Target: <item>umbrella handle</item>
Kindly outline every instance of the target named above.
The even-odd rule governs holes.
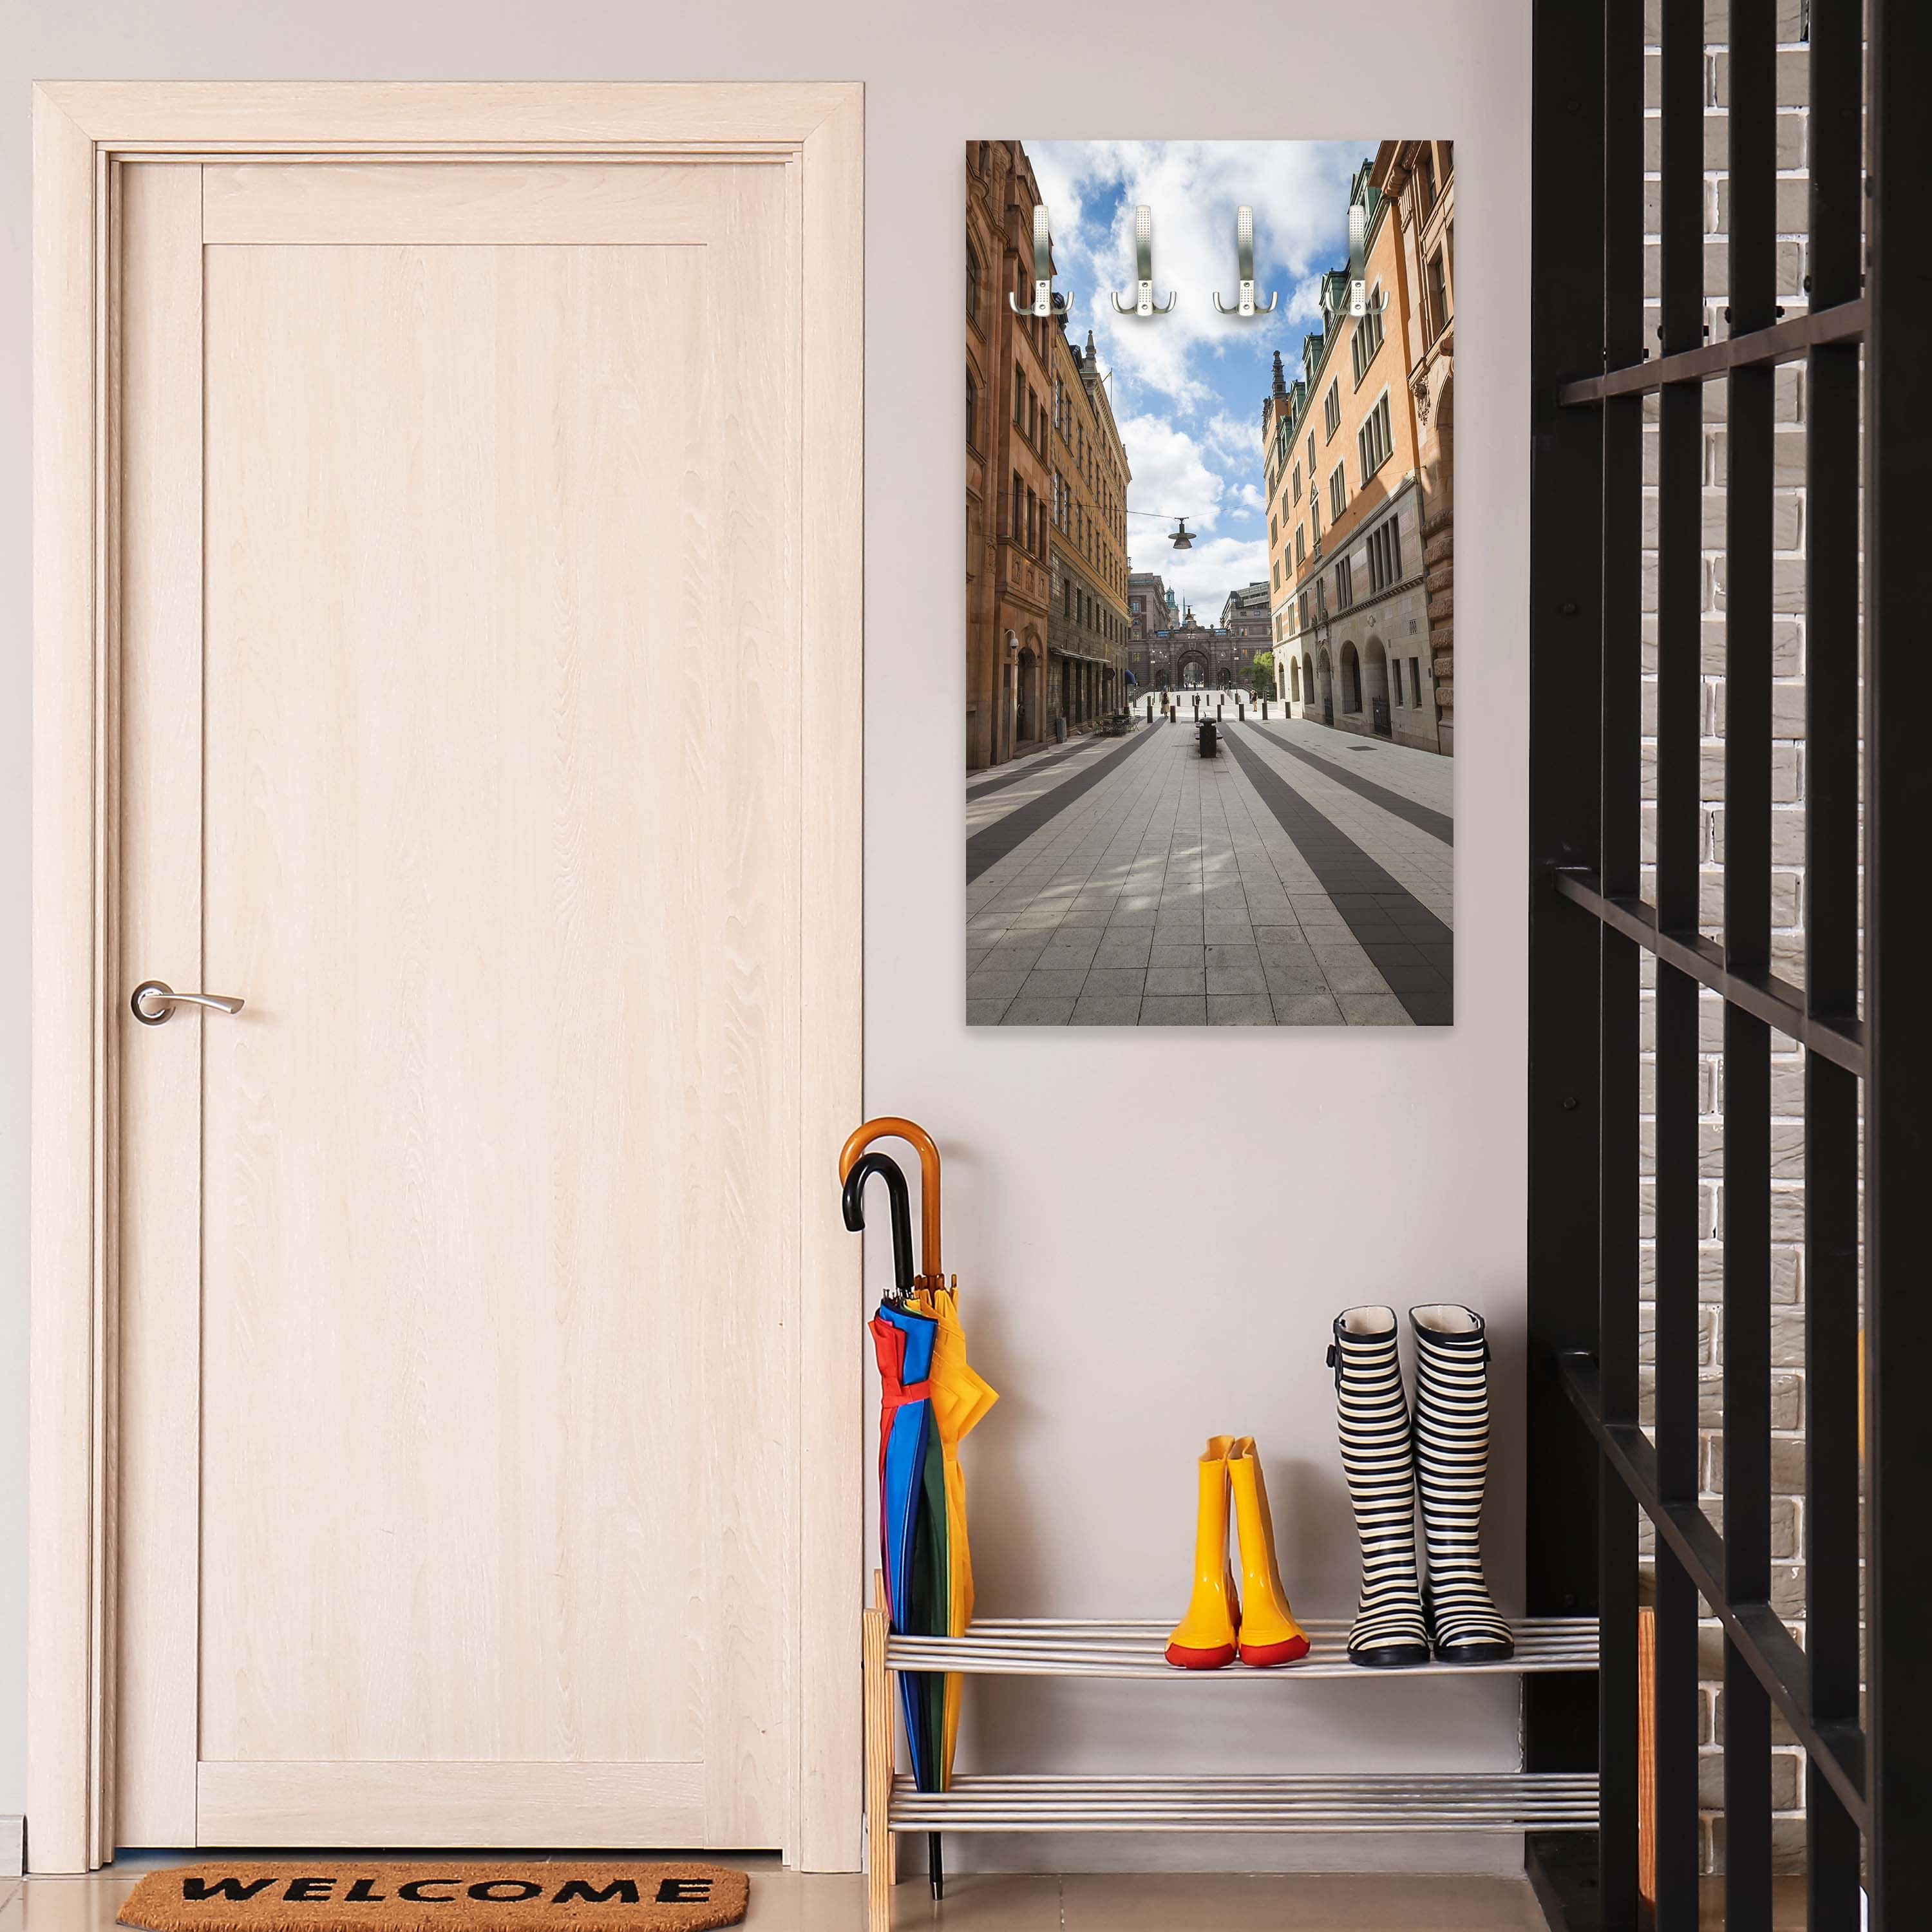
[[[893,1246],[895,1286],[902,1296],[913,1288],[914,1282],[908,1187],[897,1162],[881,1153],[870,1153],[856,1162],[845,1177],[842,1196],[843,1216],[848,1231],[861,1232],[866,1226],[862,1195],[866,1180],[874,1174],[883,1178],[887,1185]]]
[[[848,1177],[863,1150],[877,1139],[896,1136],[908,1141],[919,1153],[922,1174],[921,1285],[934,1289],[946,1286],[941,1253],[940,1222],[940,1156],[933,1138],[919,1124],[903,1117],[882,1116],[869,1120],[855,1130],[842,1148],[838,1166],[842,1181]]]

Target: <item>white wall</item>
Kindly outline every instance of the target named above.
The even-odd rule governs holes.
[[[976,1356],[1003,1402],[975,1439],[970,1467],[982,1606],[1004,1614],[1177,1615],[1186,1599],[1193,1457],[1210,1430],[1258,1437],[1274,1494],[1285,1569],[1298,1610],[1340,1615],[1351,1607],[1354,1562],[1322,1352],[1340,1306],[1462,1298],[1492,1318],[1501,1466],[1490,1528],[1502,1594],[1519,1608],[1525,1188],[1528,0],[1230,0],[1210,10],[1144,0],[1066,10],[1005,0],[942,10],[789,0],[644,4],[644,0],[12,0],[0,35],[0,1813],[22,1809],[28,700],[28,82],[34,78],[861,79],[868,85],[868,1102],[926,1120],[949,1156],[946,1252],[960,1274]],[[961,292],[962,146],[969,138],[1357,136],[1364,131],[1452,136],[1458,144],[1457,1025],[1419,1033],[968,1031],[963,1024]],[[985,1751],[1015,1762],[1512,1764],[1516,1749],[1511,1682],[1438,1688],[1273,1682],[1047,1690],[1025,1682],[977,1700]],[[1515,1847],[1196,1840],[1198,1853],[1251,1867],[1274,1855],[1442,1865],[1508,1857]],[[1174,1857],[1142,1842],[992,1848],[1015,1858],[1094,1864]]]

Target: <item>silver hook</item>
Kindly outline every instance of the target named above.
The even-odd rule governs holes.
[[[1235,314],[1245,318],[1274,311],[1278,300],[1278,293],[1270,292],[1265,308],[1257,308],[1255,290],[1253,219],[1252,207],[1244,205],[1238,208],[1237,227],[1239,289],[1237,303],[1232,307],[1223,302],[1216,290],[1214,297],[1217,310],[1222,314]]]
[[[1050,237],[1047,208],[1043,202],[1035,205],[1033,224],[1034,294],[1030,304],[1023,304],[1016,292],[1009,292],[1009,302],[1014,313],[1044,319],[1066,316],[1071,307],[1072,296],[1053,293]]]
[[[1171,290],[1164,304],[1157,304],[1154,302],[1151,244],[1151,209],[1148,205],[1137,206],[1136,224],[1137,295],[1134,302],[1124,302],[1117,292],[1112,297],[1118,312],[1146,316],[1172,311],[1177,298]]]
[[[1365,258],[1366,250],[1366,210],[1361,202],[1357,201],[1350,206],[1348,219],[1350,312],[1352,317],[1361,318],[1372,312],[1367,299]],[[1385,310],[1388,302],[1385,290],[1372,311],[1378,314]]]

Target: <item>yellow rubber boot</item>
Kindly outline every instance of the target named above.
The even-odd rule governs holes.
[[[1201,1670],[1223,1667],[1234,1660],[1240,1608],[1228,1554],[1229,1519],[1228,1459],[1233,1438],[1219,1436],[1210,1438],[1198,1465],[1198,1504],[1195,1582],[1188,1611],[1172,1632],[1166,1652],[1166,1661],[1178,1667]]]
[[[1238,1438],[1229,1449],[1227,1466],[1239,1539],[1244,1607],[1240,1618],[1238,1644],[1240,1660],[1252,1667],[1264,1667],[1292,1662],[1309,1654],[1310,1639],[1293,1616],[1279,1572],[1272,1524],[1262,1468],[1252,1437]]]

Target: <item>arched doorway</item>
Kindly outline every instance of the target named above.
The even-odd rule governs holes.
[[[1288,662],[1289,695],[1292,701],[1300,703],[1301,697],[1301,690],[1299,658],[1291,658]]]
[[[1322,722],[1332,728],[1334,722],[1334,704],[1333,672],[1328,652],[1325,646],[1321,649],[1315,677],[1318,682]]]
[[[1362,691],[1359,654],[1352,640],[1343,644],[1340,656],[1340,709],[1346,716],[1359,714],[1362,710]]]
[[[1393,736],[1386,652],[1382,641],[1372,635],[1364,647],[1361,669],[1364,697],[1374,734],[1381,736]]]
[[[1018,661],[1016,700],[1016,743],[1024,745],[1037,740],[1042,734],[1042,707],[1040,688],[1040,659],[1037,651],[1030,643],[1022,650]]]
[[[1184,688],[1192,690],[1205,688],[1208,676],[1208,661],[1204,653],[1195,649],[1182,652],[1175,663],[1176,682]]]

